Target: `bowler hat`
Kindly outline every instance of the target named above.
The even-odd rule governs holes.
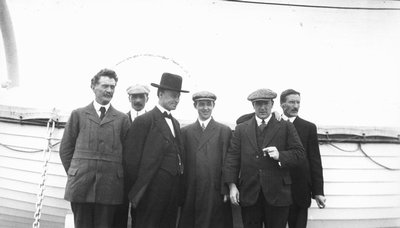
[[[162,89],[177,91],[185,93],[187,93],[190,91],[182,90],[181,91],[182,82],[182,78],[181,76],[169,73],[163,73],[160,82],[160,84],[151,83],[152,86]]]

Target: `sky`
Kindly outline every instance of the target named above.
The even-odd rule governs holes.
[[[90,79],[101,69],[106,67],[116,70],[119,80],[112,104],[120,110],[126,112],[130,109],[125,90],[129,85],[139,83],[146,84],[159,83],[163,72],[177,73],[183,77],[182,89],[189,90],[188,94],[181,93],[181,101],[173,115],[179,119],[188,121],[196,119],[197,114],[192,104],[192,93],[202,90],[208,90],[218,95],[213,115],[217,121],[232,124],[240,115],[254,111],[246,96],[260,88],[269,88],[280,94],[284,89],[292,88],[301,92],[301,103],[300,116],[322,126],[349,126],[392,127],[400,129],[400,41],[400,11],[331,9],[236,3],[227,1],[77,1],[16,0],[7,2],[13,23],[19,57],[20,87],[1,91],[0,104],[70,110],[86,105],[93,100],[93,93],[90,88]],[[366,6],[383,3],[400,8],[400,4],[393,1],[355,1]],[[157,102],[156,88],[152,87],[147,110],[152,109]],[[6,81],[4,57],[0,51],[0,82]],[[282,112],[277,98],[273,109]],[[339,4],[347,1],[326,1]]]

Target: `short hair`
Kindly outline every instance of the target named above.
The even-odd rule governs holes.
[[[165,89],[162,88],[158,88],[157,91],[157,97],[160,97],[160,95],[158,94],[163,93],[165,92]]]
[[[281,104],[285,102],[286,101],[286,97],[289,95],[295,94],[300,96],[300,92],[297,91],[292,89],[288,89],[284,91],[283,91],[280,96],[280,102]]]
[[[118,78],[116,73],[115,71],[110,69],[105,68],[101,70],[91,79],[91,85],[92,87],[96,85],[98,82],[100,78],[100,77],[105,76],[115,80],[116,84],[118,82]]]

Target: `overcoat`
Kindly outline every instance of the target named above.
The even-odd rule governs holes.
[[[305,152],[306,159],[302,160],[305,161],[299,166],[294,167],[290,171],[292,179],[292,192],[293,200],[295,204],[301,207],[309,207],[311,203],[311,197],[314,197],[316,195],[324,195],[323,186],[323,177],[321,159],[319,147],[318,142],[317,130],[316,125],[297,116],[293,123],[297,131],[303,145]]]
[[[129,191],[128,196],[133,205],[134,206],[138,205],[140,199],[153,177],[160,167],[164,157],[164,153],[169,150],[175,145],[173,136],[170,129],[165,120],[163,115],[159,109],[156,107],[148,112],[135,118],[134,122],[128,132],[124,145],[124,149],[126,174],[128,175],[128,187]],[[184,157],[184,152],[183,148],[179,122],[174,118],[171,119],[175,130],[175,138],[178,142],[179,148],[178,149],[183,161]]]
[[[204,227],[232,227],[232,216],[229,202],[223,202],[223,196],[222,189],[227,187],[222,182],[222,167],[228,148],[232,133],[231,129],[227,126],[217,122],[213,119],[211,119],[205,130],[202,129],[198,121],[182,128],[182,134],[186,156],[186,162],[185,183],[186,195],[182,211],[179,227],[186,228],[195,227],[199,228]]]
[[[252,118],[236,126],[226,158],[223,171],[224,183],[236,183],[240,193],[240,202],[241,206],[249,206],[255,204],[261,190],[264,195],[265,200],[272,206],[289,206],[292,202],[290,186],[292,182],[289,172],[289,167],[295,167],[304,157],[304,150],[296,131],[292,123],[285,121],[278,121],[274,118],[271,118],[265,130],[266,134],[263,140],[261,147],[258,147],[256,131],[257,125],[254,115]],[[262,151],[258,148],[263,148],[273,146],[277,148],[279,152],[279,159],[280,163],[268,156],[263,156]]]
[[[93,103],[88,106],[74,110],[71,114],[64,131],[60,146],[60,157],[65,170],[68,175],[64,198],[70,202],[85,203],[96,203],[113,205],[122,203],[123,189],[122,144],[124,138],[129,128],[130,124],[128,116],[110,106],[103,120],[100,119],[94,108]]]

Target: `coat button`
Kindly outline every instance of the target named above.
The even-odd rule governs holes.
[[[260,156],[256,155],[256,158],[259,159],[259,157]]]

